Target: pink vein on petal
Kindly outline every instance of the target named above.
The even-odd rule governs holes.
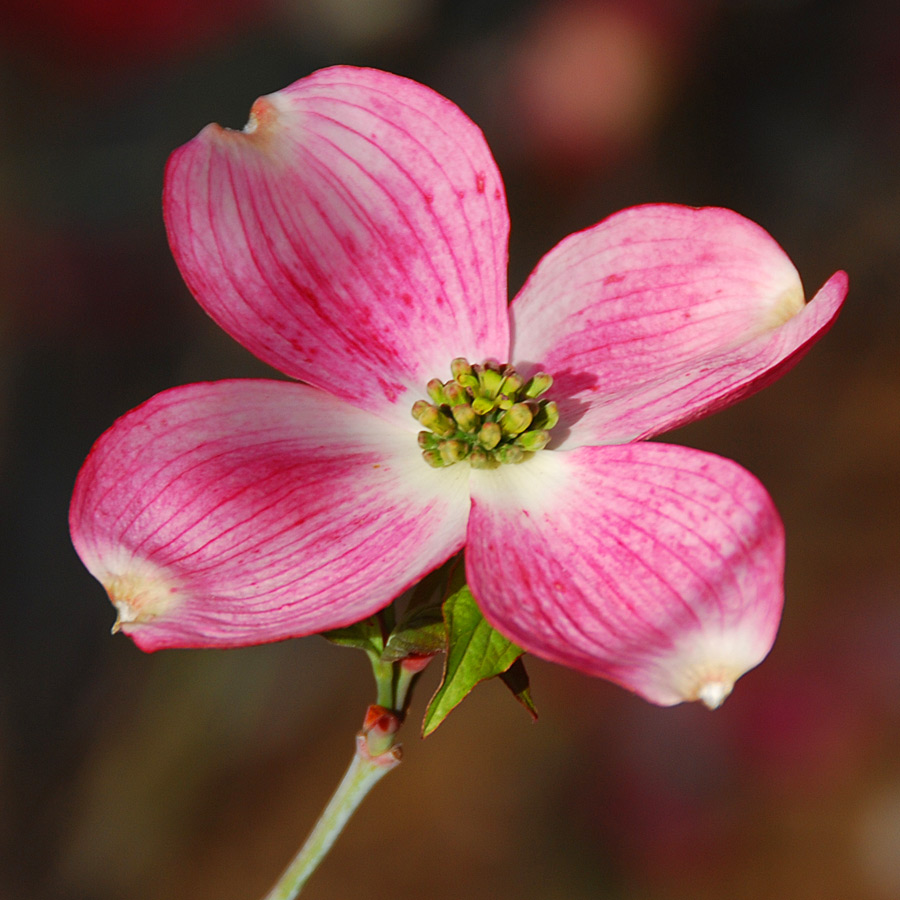
[[[782,604],[783,531],[770,499],[756,480],[733,462],[685,448],[643,443],[544,453],[510,471],[472,473],[473,507],[469,524],[466,559],[468,581],[488,620],[503,633],[536,655],[618,682],[659,704],[695,698],[707,680],[729,685],[764,657],[774,639]]]
[[[234,381],[191,385],[164,392],[119,420],[98,442],[79,476],[69,519],[74,543],[85,564],[129,614],[122,627],[146,650],[169,646],[232,646],[264,642],[346,625],[372,614],[462,546],[469,503],[465,469],[442,474],[424,465],[407,431],[309,386],[273,381]]]
[[[568,448],[591,443],[622,443],[657,434],[725,406],[759,389],[789,368],[828,327],[836,316],[846,290],[846,277],[840,272],[805,306],[798,274],[778,244],[757,225],[728,210],[649,205],[623,211],[585,231],[568,237],[544,257],[512,304],[514,361],[526,370],[543,368],[554,376],[561,417],[572,432],[555,445]]]
[[[409,427],[408,408],[430,378],[441,374],[456,355],[507,357],[508,345],[505,287],[507,219],[501,179],[480,132],[456,107],[421,86],[396,77],[364,70],[342,69],[322,72],[262,101],[265,118],[251,135],[208,129],[174,155],[168,169],[166,197],[167,224],[173,252],[195,296],[222,326],[259,356],[283,370]],[[484,196],[460,189],[477,175],[492,187]],[[198,220],[192,205],[202,204],[205,194],[208,218]]]

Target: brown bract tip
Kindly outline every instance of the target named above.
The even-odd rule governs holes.
[[[267,97],[260,97],[252,105],[247,123],[241,130],[223,127],[215,123],[210,124],[207,129],[216,140],[250,141],[252,144],[261,145],[271,137],[273,131],[272,127],[277,120],[278,116],[277,109]]]
[[[117,618],[112,630],[114,634],[123,629],[128,630],[128,626],[148,622],[169,611],[181,601],[180,591],[170,580],[151,572],[130,572],[125,574],[111,575],[104,579],[103,584],[111,601],[117,610]]]

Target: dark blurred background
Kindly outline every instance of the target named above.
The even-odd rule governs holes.
[[[787,608],[775,650],[716,714],[691,706],[658,710],[609,685],[532,659],[532,691],[542,716],[534,727],[497,682],[483,686],[424,744],[409,723],[404,764],[378,787],[303,895],[312,898],[708,900],[896,900],[900,895],[900,353],[900,8],[877,1],[697,0],[5,0],[0,15],[0,444],[3,571],[0,628],[0,897],[12,900],[253,900],[263,895],[302,840],[349,760],[354,732],[373,693],[364,656],[314,638],[240,651],[171,651],[149,656],[109,632],[114,611],[70,548],[65,515],[74,477],[93,440],[119,415],[157,391],[186,381],[269,373],[207,320],[186,292],[168,252],[159,208],[166,155],[210,121],[241,128],[253,100],[325,65],[374,65],[415,78],[455,100],[483,129],[505,176],[511,210],[511,292],[558,239],[628,205],[657,200],[730,206],[762,224],[784,245],[812,294],[837,267],[850,271],[851,297],[836,327],[795,371],[756,397],[674,435],[674,439],[737,459],[764,480],[782,511],[788,531]],[[419,717],[438,672],[427,671],[412,708]]]

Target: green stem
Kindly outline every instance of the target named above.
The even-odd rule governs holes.
[[[421,670],[412,670],[400,665],[396,677],[394,704],[395,708],[404,712],[410,688]]]
[[[387,709],[393,709],[395,705],[394,700],[394,663],[380,661],[380,656],[369,654],[377,689],[376,703]]]
[[[367,650],[377,687],[377,704],[369,707],[362,730],[356,737],[357,750],[345,775],[303,846],[264,900],[294,900],[331,848],[337,838],[362,801],[378,781],[400,762],[401,749],[396,739],[396,733],[401,725],[409,690],[417,674],[426,663],[410,666],[403,663],[385,662],[374,648]],[[393,609],[379,612],[383,646],[394,623]]]
[[[343,829],[364,798],[379,780],[400,761],[390,750],[380,756],[373,758],[367,753],[365,737],[361,735],[357,741],[357,750],[345,775],[303,846],[264,900],[292,900],[297,897],[310,876],[324,858]]]

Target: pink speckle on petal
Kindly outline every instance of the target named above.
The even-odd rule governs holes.
[[[379,385],[383,391],[386,398],[389,402],[393,403],[405,393],[406,389],[403,384],[396,382],[391,382],[381,377],[377,377]]]

